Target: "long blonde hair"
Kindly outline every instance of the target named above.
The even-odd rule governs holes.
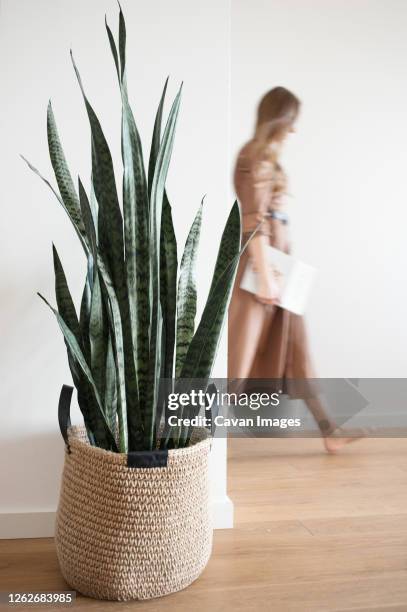
[[[278,161],[273,143],[277,141],[282,134],[290,129],[298,115],[301,103],[299,99],[291,92],[282,86],[278,86],[268,91],[261,99],[258,105],[254,140],[257,144],[257,150],[259,155],[264,158],[268,158],[276,162]]]

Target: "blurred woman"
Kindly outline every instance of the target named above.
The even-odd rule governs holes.
[[[228,379],[278,379],[284,382],[283,388],[293,397],[302,397],[315,418],[324,439],[326,450],[333,453],[355,438],[348,438],[327,414],[317,394],[312,392],[312,385],[302,387],[305,391],[302,395],[298,391],[300,380],[316,378],[309,353],[307,337],[303,318],[279,307],[280,290],[278,280],[271,272],[267,259],[268,244],[289,254],[290,248],[288,231],[289,223],[287,211],[287,177],[279,161],[282,148],[287,136],[295,130],[295,124],[300,108],[300,102],[295,95],[283,87],[276,87],[265,94],[259,103],[255,131],[252,139],[242,147],[238,155],[234,175],[235,189],[240,203],[243,223],[243,242],[258,228],[241,258],[229,310]],[[257,291],[255,295],[240,288],[240,282],[249,257],[256,272]],[[289,382],[291,378],[292,384],[291,393]]]

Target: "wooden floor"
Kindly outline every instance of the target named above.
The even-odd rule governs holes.
[[[139,610],[143,612],[241,612],[285,611],[322,612],[357,610],[361,612],[407,611],[407,439],[366,439],[351,445],[339,456],[324,455],[319,439],[299,440],[231,440],[229,446],[229,492],[235,504],[236,529],[215,532],[213,556],[202,577],[185,591],[161,599],[147,602],[119,603],[102,602],[79,597],[75,605],[66,609],[108,611]],[[52,539],[0,541],[0,591],[54,590],[67,588],[59,573]]]

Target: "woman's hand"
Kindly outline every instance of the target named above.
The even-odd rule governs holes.
[[[268,305],[278,305],[280,302],[281,293],[281,289],[278,283],[272,274],[258,274],[257,281],[257,291],[255,296],[257,300],[263,304]]]

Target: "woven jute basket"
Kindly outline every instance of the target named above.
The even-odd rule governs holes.
[[[212,544],[212,525],[209,506],[208,467],[211,440],[204,429],[196,431],[190,447],[168,451],[165,467],[128,467],[128,455],[111,452],[89,445],[84,428],[72,427],[68,430],[69,445],[66,454],[56,524],[56,547],[62,573],[69,586],[83,594],[99,599],[118,600],[146,599],[162,596],[185,588],[201,574],[210,556]]]

